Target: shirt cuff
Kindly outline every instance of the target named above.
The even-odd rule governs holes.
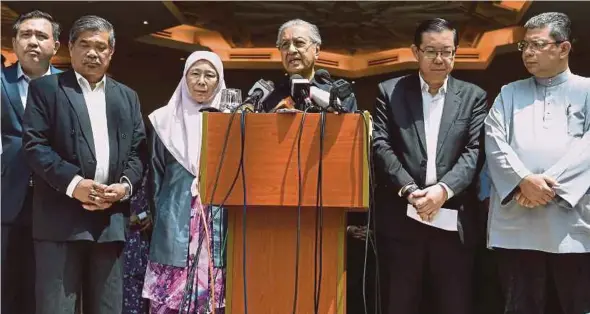
[[[75,189],[79,182],[83,180],[83,177],[76,175],[72,180],[68,186],[65,194],[71,198],[73,198],[73,193]]]
[[[446,183],[440,182],[439,184],[446,190],[447,194],[447,200],[451,199],[454,195],[454,193]]]

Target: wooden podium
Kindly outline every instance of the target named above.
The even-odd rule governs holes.
[[[247,197],[246,223],[244,227],[243,189],[241,173],[225,204],[228,216],[226,314],[244,313],[243,232],[246,227],[246,271],[248,312],[255,314],[292,314],[295,286],[298,189],[298,134],[303,113],[280,113],[276,114],[246,114],[244,161]],[[346,313],[346,211],[366,211],[369,203],[366,125],[361,114],[327,114],[323,150],[323,261],[319,313]],[[314,269],[316,222],[316,204],[320,133],[320,114],[306,114],[300,145],[302,184],[303,190],[301,216],[297,313],[307,314],[314,313]],[[203,139],[201,159],[200,190],[203,202],[220,204],[228,192],[239,167],[241,148],[240,114],[235,115],[231,128],[214,198],[211,198],[231,114],[205,112],[203,120]]]

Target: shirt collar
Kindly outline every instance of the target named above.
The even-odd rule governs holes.
[[[30,79],[23,71],[20,63],[18,63],[17,68],[17,80],[24,78],[27,82],[31,80]],[[51,66],[49,66],[47,72],[42,76],[51,75]]]
[[[568,67],[566,70],[553,77],[549,78],[539,78],[535,77],[535,80],[537,84],[548,87],[553,86],[559,85],[567,81],[571,73],[571,72]]]
[[[429,88],[429,86],[425,80],[423,78],[421,73],[419,73],[420,83],[421,91],[424,92],[428,92]],[[441,87],[438,91],[439,94],[446,94],[447,88],[448,76],[447,76],[444,81],[442,86]]]
[[[88,80],[78,73],[79,72],[74,71],[77,81],[78,82],[80,86],[85,85],[88,89],[92,91],[94,89],[92,89]],[[101,80],[96,84],[95,89],[99,88],[100,87],[104,88],[106,81],[106,73]]]

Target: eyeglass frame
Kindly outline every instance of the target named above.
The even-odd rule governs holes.
[[[276,46],[279,51],[285,51],[283,52],[289,51],[290,47],[293,46],[294,46],[296,50],[302,52],[302,51],[306,51],[314,44],[318,44],[312,40],[310,40],[310,41],[306,46],[298,48],[299,47],[295,46],[293,41],[292,40],[290,41],[286,41]],[[287,42],[291,43],[289,45],[283,49],[282,46]]]
[[[553,44],[558,45],[568,41],[568,40],[557,41],[551,42],[543,42],[543,45],[540,47],[534,47],[534,46],[538,46],[538,42],[529,42],[523,39],[517,43],[517,50],[523,52],[527,50],[529,46],[531,46],[531,50],[536,51],[540,51],[549,45]],[[521,46],[526,43],[526,46],[522,47]],[[532,47],[531,45],[532,43],[533,45]]]
[[[442,54],[450,51],[440,50],[425,50],[417,46],[416,48],[423,53],[425,58],[433,60],[437,58],[440,54],[441,59],[451,59],[455,57],[456,55],[457,50],[456,48],[451,50],[451,55],[447,57],[446,57]],[[432,57],[433,56],[427,56],[427,53],[434,53],[436,54]]]

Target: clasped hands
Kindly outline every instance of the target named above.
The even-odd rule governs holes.
[[[544,174],[533,174],[527,176],[520,182],[519,186],[520,190],[515,194],[514,198],[522,207],[532,208],[545,205],[551,201],[556,195],[554,188],[559,184],[555,179]]]
[[[82,179],[77,185],[73,193],[73,197],[79,200],[83,204],[83,208],[90,211],[104,210],[112,206],[112,204],[120,200],[125,196],[126,192],[125,186],[123,184],[119,183],[112,184],[108,186],[89,179]]]
[[[448,198],[447,190],[440,184],[436,184],[421,190],[420,189],[413,192],[407,197],[408,201],[415,207],[418,214],[422,220],[430,222],[436,215],[442,206]]]

